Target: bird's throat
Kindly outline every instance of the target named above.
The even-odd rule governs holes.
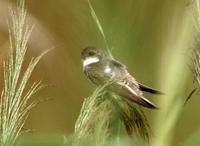
[[[83,65],[84,67],[91,64],[96,63],[100,61],[98,57],[90,57],[86,58],[83,62]]]

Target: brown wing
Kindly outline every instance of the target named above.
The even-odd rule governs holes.
[[[124,79],[120,80],[121,81],[114,82],[110,88],[113,91],[123,97],[127,98],[127,99],[132,101],[138,104],[148,108],[152,108],[155,109],[156,107],[155,105],[146,98],[143,95],[142,91],[140,91],[139,86],[137,82],[131,75],[127,75]]]

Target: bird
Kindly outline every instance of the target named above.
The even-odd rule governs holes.
[[[83,65],[83,69],[84,73],[89,80],[94,84],[98,86],[106,84],[107,82],[112,80],[112,83],[105,87],[108,89],[108,90],[135,103],[141,106],[152,109],[157,109],[157,106],[148,99],[144,97],[143,92],[146,92],[154,94],[161,94],[163,93],[155,89],[149,87],[138,82],[129,72],[126,66],[117,60],[114,59],[114,58],[104,51],[95,47],[87,47],[82,50],[81,54],[81,58]]]

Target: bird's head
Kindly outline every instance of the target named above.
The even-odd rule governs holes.
[[[86,66],[91,64],[96,63],[102,60],[103,56],[103,54],[100,50],[95,48],[96,47],[88,47],[84,49],[83,50],[81,54],[81,56],[83,63],[83,65]]]

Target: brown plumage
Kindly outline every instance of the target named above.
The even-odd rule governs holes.
[[[125,98],[145,107],[155,109],[156,107],[153,103],[143,96],[143,91],[152,93],[156,94],[160,94],[161,92],[148,87],[144,85],[138,83],[133,76],[130,75],[126,67],[126,66],[115,60],[114,59],[107,56],[102,52],[101,51],[91,47],[87,48],[82,51],[82,58],[84,66],[84,72],[89,79],[95,84],[98,85],[102,85],[111,80],[113,80],[113,82],[106,88],[109,90]]]

